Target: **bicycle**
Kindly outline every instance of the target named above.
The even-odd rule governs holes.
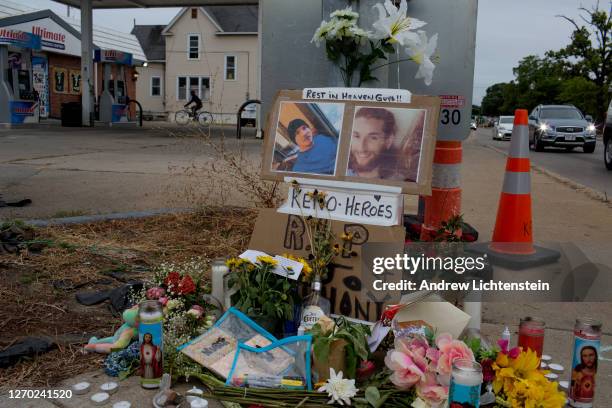
[[[183,109],[175,113],[175,122],[179,124],[183,125],[187,124],[190,120],[196,121],[201,125],[210,125],[213,121],[213,117],[211,113],[207,111],[197,111],[195,115],[192,110]]]

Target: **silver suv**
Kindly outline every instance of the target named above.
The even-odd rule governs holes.
[[[539,105],[533,110],[529,116],[529,129],[530,147],[532,147],[537,151],[543,151],[546,146],[565,148],[570,151],[576,147],[581,147],[585,153],[593,153],[595,149],[596,137],[596,129],[590,116],[585,116],[575,107],[571,105]]]

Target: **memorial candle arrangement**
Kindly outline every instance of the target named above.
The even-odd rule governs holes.
[[[156,300],[140,302],[139,309],[139,324],[138,328],[139,332],[140,364],[141,386],[144,388],[159,388],[163,372],[163,313],[161,304]]]
[[[450,408],[469,406],[479,408],[481,389],[483,378],[482,368],[479,363],[468,359],[455,359],[452,368],[451,380],[448,399]]]
[[[543,351],[545,328],[545,322],[538,318],[530,317],[526,317],[520,320],[518,346],[521,347],[525,352],[529,349],[535,351],[538,357],[541,358]]]

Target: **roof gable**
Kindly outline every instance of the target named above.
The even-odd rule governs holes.
[[[162,35],[165,25],[135,25],[131,32],[138,40],[148,61],[161,61],[165,60],[165,36]]]
[[[212,23],[219,33],[254,33],[258,31],[258,6],[253,6],[236,5],[232,6],[211,6],[199,7],[199,9]],[[163,35],[171,35],[170,29],[180,20],[187,10],[192,9],[189,7],[184,7],[177,14],[168,24],[161,33]]]

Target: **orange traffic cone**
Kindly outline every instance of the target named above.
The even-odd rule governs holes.
[[[498,264],[513,269],[522,269],[554,262],[560,257],[560,253],[553,250],[533,245],[531,198],[531,189],[529,147],[528,112],[522,108],[515,111],[514,125],[504,181],[499,204],[492,242],[488,244],[477,244],[471,247],[472,252],[487,253],[492,264]]]
[[[533,245],[531,201],[531,189],[529,147],[528,111],[523,109],[516,109],[515,114],[510,148],[506,166],[506,171],[503,184],[492,241],[490,248],[495,251],[503,253],[526,255],[536,253]]]

